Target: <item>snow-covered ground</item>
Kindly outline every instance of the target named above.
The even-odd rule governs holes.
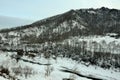
[[[0,80],[8,80],[4,78],[0,76]]]
[[[49,60],[44,58],[45,57],[40,57],[38,56],[33,59],[27,57],[25,56],[21,58],[31,61],[38,62],[44,64],[50,63],[51,65],[48,66],[44,65],[40,65],[27,62],[25,62],[22,60],[21,60],[18,62],[16,62],[16,60],[11,58],[10,56],[14,54],[15,54],[17,53],[6,52],[2,52],[1,50],[0,55],[0,66],[2,66],[9,69],[10,73],[10,75],[16,77],[17,79],[24,80],[62,80],[64,78],[74,78],[76,80],[92,80],[90,79],[89,79],[77,76],[77,75],[70,73],[66,73],[59,70],[62,69],[64,67],[74,70],[84,75],[93,76],[107,80],[119,80],[120,78],[120,73],[119,71],[115,71],[111,69],[109,70],[106,69],[106,70],[102,68],[95,66],[89,65],[91,66],[86,66],[81,63],[79,63],[70,59],[66,58],[63,58],[59,57],[55,60],[51,58]],[[14,73],[15,68],[16,69],[18,69],[18,72],[20,68],[21,73],[24,73],[22,74],[18,74],[18,75]],[[1,76],[0,75],[0,80],[8,80],[10,79],[6,79]],[[30,72],[30,75],[28,72],[28,76],[26,73],[26,75],[24,74],[26,71]],[[50,74],[47,74],[47,70],[48,72]]]
[[[73,46],[77,46],[75,45],[79,46],[83,47],[83,46],[89,51],[104,52],[108,52],[112,54],[120,54],[120,38],[116,39],[115,37],[105,36],[101,36],[95,35],[97,36],[93,35],[95,36],[85,36],[87,37],[83,36],[79,36],[71,37],[70,38],[65,40],[60,43],[65,44],[67,44]]]
[[[71,43],[74,42],[80,41],[78,42],[83,41],[87,41],[87,42],[91,41],[95,42],[94,41],[98,43],[102,43],[100,42],[104,40],[106,43],[107,44],[109,44],[111,42],[116,42],[114,43],[119,44],[120,42],[120,38],[117,39],[113,37],[107,36],[99,36],[95,35],[97,36],[85,36],[87,37],[82,36],[78,36],[72,37],[68,39],[64,40],[63,44],[65,41],[69,41],[69,44],[73,44]]]

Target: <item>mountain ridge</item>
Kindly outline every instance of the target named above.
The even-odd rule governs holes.
[[[114,25],[118,25],[119,27],[120,23],[119,25],[120,20],[119,17],[120,10],[114,9],[110,9],[103,7],[102,8],[96,9],[91,9],[93,8],[88,9],[84,9],[74,10],[73,9],[69,11],[62,14],[60,14],[44,19],[34,22],[31,24],[23,26],[13,28],[7,29],[1,29],[0,32],[4,32],[8,30],[8,31],[12,30],[13,31],[18,29],[22,29],[36,26],[40,26],[46,24],[51,23],[55,21],[57,25],[58,22],[58,24],[61,23],[66,20],[73,20],[77,18],[80,18],[76,21],[80,21],[78,22],[80,23],[84,26],[86,26],[90,28],[92,30],[93,28],[100,27],[100,25],[103,29],[104,28],[108,25],[109,26],[111,26],[112,23],[110,23],[109,20],[111,21],[113,20],[112,19],[116,19],[114,20]],[[104,23],[106,24],[103,23],[105,20],[109,22]],[[103,33],[101,29],[101,33],[97,33],[100,34],[104,33],[104,31]],[[111,30],[113,29],[110,29],[109,32],[113,32]],[[119,33],[118,29],[117,28],[117,33]],[[104,19],[102,20],[100,22],[100,19]],[[103,24],[106,26],[103,26],[101,25]],[[91,33],[93,32],[95,31],[91,31]],[[116,31],[114,30],[113,30],[114,32]],[[93,26],[95,27],[90,27]],[[105,17],[106,15],[106,19]],[[115,21],[117,22],[115,23]],[[116,20],[117,20],[119,21],[117,21]],[[95,22],[92,22],[93,21]],[[95,24],[97,25],[94,25]]]
[[[71,10],[66,12],[62,14],[60,14],[44,19],[37,21],[28,25],[17,27],[16,28],[4,29],[0,30],[0,33],[6,33],[15,32],[22,36],[22,38],[20,39],[25,40],[25,39],[30,40],[31,38],[35,38],[38,41],[50,41],[63,40],[69,38],[71,36],[80,36],[97,35],[105,35],[109,33],[115,33],[119,35],[120,33],[120,10],[115,9],[111,9],[103,7],[102,8],[96,9],[88,8],[90,9],[83,9],[75,10],[71,9]]]

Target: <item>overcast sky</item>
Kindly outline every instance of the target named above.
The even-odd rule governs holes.
[[[89,8],[99,8],[103,6],[105,7],[114,8],[120,9],[120,0],[0,0],[0,15],[15,17],[26,19],[34,20],[34,21],[42,19],[48,17],[61,13],[65,12],[71,9]]]

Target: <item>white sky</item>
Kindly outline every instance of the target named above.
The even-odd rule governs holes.
[[[120,0],[0,0],[0,15],[8,16],[12,17],[16,17],[25,19],[36,20],[34,21],[38,20],[48,17],[58,14],[65,12],[71,9],[89,8],[99,8],[105,6],[103,7],[114,8],[120,9]]]

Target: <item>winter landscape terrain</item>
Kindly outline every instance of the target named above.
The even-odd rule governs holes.
[[[86,9],[70,10],[70,11],[57,15],[41,20],[35,22],[28,25],[20,26],[12,28],[6,29],[1,29],[0,32],[0,80],[120,80],[120,10],[101,7],[103,8],[93,9],[94,8]]]

